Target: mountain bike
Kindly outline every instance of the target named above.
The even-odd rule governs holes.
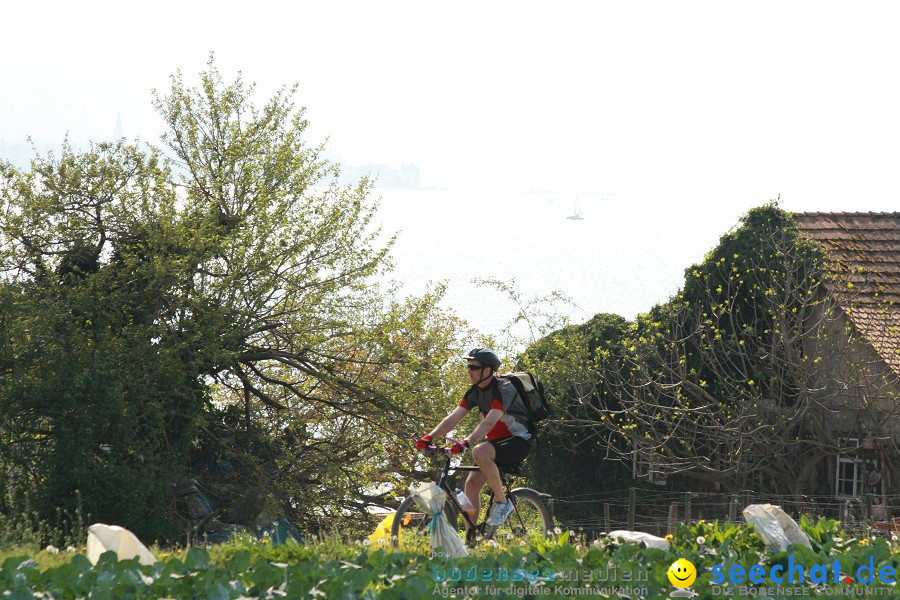
[[[523,476],[523,462],[508,464],[498,464],[502,484],[508,501],[513,503],[514,511],[505,522],[495,528],[487,524],[487,518],[494,504],[494,492],[490,491],[486,502],[481,502],[483,516],[480,521],[474,520],[460,505],[453,488],[464,486],[456,482],[458,474],[477,471],[480,467],[472,465],[452,466],[452,455],[449,448],[430,446],[423,452],[430,457],[443,455],[444,461],[439,474],[433,480],[447,495],[442,514],[463,537],[469,546],[474,546],[479,539],[509,539],[524,538],[534,534],[544,537],[553,527],[552,516],[548,507],[552,502],[551,496],[525,487],[511,489],[510,482],[513,477]],[[403,500],[395,513],[392,526],[392,542],[395,548],[409,543],[409,536],[427,536],[430,522],[432,517],[419,509],[412,496]],[[444,438],[452,444],[457,442],[451,438]]]

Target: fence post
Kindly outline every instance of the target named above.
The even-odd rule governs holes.
[[[870,537],[870,529],[872,522],[872,518],[873,498],[871,493],[867,493],[864,498],[864,515],[863,530],[866,537]]]
[[[738,501],[738,497],[733,494],[730,501],[728,511],[728,520],[731,524],[736,522],[736,509]]]
[[[667,534],[674,534],[676,529],[678,509],[678,503],[674,502],[670,504],[668,518]]]
[[[605,530],[607,533],[611,530],[610,507],[610,503],[604,503],[604,520]]]
[[[636,488],[631,487],[629,492],[628,519],[628,530],[633,532],[635,525],[636,499]]]
[[[684,497],[684,521],[686,524],[690,524],[692,518],[691,511],[691,492],[685,492]]]

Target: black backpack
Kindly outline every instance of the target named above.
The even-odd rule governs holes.
[[[498,378],[509,382],[514,386],[525,407],[529,433],[537,440],[537,434],[536,423],[548,418],[551,414],[551,408],[545,396],[542,383],[529,372],[521,371],[499,374]],[[499,391],[495,389],[495,394],[499,395]]]

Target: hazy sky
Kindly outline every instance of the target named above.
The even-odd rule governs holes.
[[[33,1],[5,3],[0,38],[0,138],[8,147],[30,135],[40,142],[58,143],[67,131],[74,142],[111,137],[117,114],[122,114],[125,134],[156,141],[161,126],[150,105],[150,89],[163,88],[178,67],[189,77],[201,70],[211,49],[227,76],[239,69],[265,93],[284,83],[298,82],[316,140],[330,137],[329,149],[349,162],[415,162],[421,166],[424,185],[525,190],[603,191],[708,209],[722,203],[751,207],[781,194],[788,210],[889,210],[900,206],[900,75],[900,3],[892,2],[553,2],[290,2],[159,1],[150,3]]]
[[[452,188],[454,199],[497,199],[497,210],[527,190],[557,190],[560,224],[576,192],[604,192],[604,196],[581,196],[587,217],[580,229],[600,232],[595,251],[571,255],[566,234],[544,236],[548,273],[531,264],[527,292],[549,281],[577,299],[587,315],[606,310],[630,317],[664,300],[681,286],[683,269],[701,258],[745,211],[780,195],[785,210],[900,211],[900,2],[758,1],[481,2],[363,1],[244,2],[189,0],[143,3],[28,1],[5,2],[0,25],[0,153],[16,154],[28,134],[41,146],[60,143],[67,132],[74,144],[111,138],[120,113],[126,136],[157,142],[162,126],[151,105],[151,89],[165,90],[177,68],[193,83],[212,50],[226,78],[240,70],[258,85],[261,100],[281,85],[299,83],[299,104],[307,107],[312,142],[328,139],[329,152],[346,163],[419,163],[424,186]],[[505,315],[484,317],[483,299],[437,259],[425,271],[405,265],[409,277],[449,281],[453,308],[485,330],[495,330]],[[403,232],[397,260],[459,244],[428,239],[416,247],[419,231]],[[459,200],[452,206],[415,206],[429,228],[459,212],[474,214]],[[552,279],[574,258],[583,272],[561,283]],[[522,266],[519,256],[495,264],[502,277]],[[389,229],[413,228],[394,213]],[[473,276],[499,275],[479,269]]]

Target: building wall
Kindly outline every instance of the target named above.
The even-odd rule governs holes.
[[[868,471],[868,461],[875,461],[882,480],[874,489],[880,494],[897,493],[900,480],[891,475],[900,461],[896,451],[900,437],[900,383],[897,376],[871,344],[862,339],[845,311],[835,307],[833,317],[825,317],[823,303],[814,318],[820,320],[822,333],[807,340],[804,348],[810,357],[821,357],[821,368],[814,371],[810,387],[816,405],[821,407],[825,425],[823,451],[829,454],[827,465],[820,476],[824,476],[829,490],[835,490],[838,461],[838,452],[835,444],[841,439],[855,438],[863,448],[846,451],[844,457],[858,457],[863,470]]]

